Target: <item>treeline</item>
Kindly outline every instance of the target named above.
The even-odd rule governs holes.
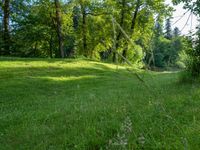
[[[150,66],[163,67],[179,67],[184,68],[186,64],[187,60],[186,59],[187,55],[186,53],[187,49],[191,49],[192,47],[192,37],[188,37],[184,36],[181,35],[181,32],[176,26],[173,30],[171,26],[171,21],[169,17],[165,22],[165,26],[164,27],[158,22],[156,22],[154,32],[154,36],[152,39],[151,47],[149,57],[147,57],[149,62]]]
[[[34,57],[43,57],[58,58],[84,56],[86,57],[117,62],[123,62],[116,52],[120,53],[124,57],[137,64],[141,64],[145,63],[148,67],[156,66],[158,67],[175,66],[182,51],[192,46],[190,39],[181,36],[178,28],[172,29],[171,26],[170,19],[165,20],[170,17],[173,9],[164,3],[164,0],[158,0],[154,1],[150,0],[16,0],[5,0],[0,2],[0,26],[1,30],[0,35],[0,56],[7,56]],[[112,18],[114,18],[114,24]]]

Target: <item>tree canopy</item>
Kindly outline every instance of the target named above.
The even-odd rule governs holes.
[[[152,66],[163,67],[175,64],[179,56],[179,52],[183,49],[182,42],[184,37],[182,37],[178,28],[172,29],[170,18],[173,12],[173,8],[165,4],[165,0],[157,0],[153,1],[149,0],[103,0],[31,0],[21,1],[5,0],[1,3],[0,16],[1,36],[0,41],[1,45],[0,49],[1,55],[27,57],[48,57],[53,58],[76,57],[82,56],[96,59],[116,62],[117,61],[123,62],[123,59],[117,56],[117,53],[137,64],[145,64],[151,67]],[[190,7],[190,1],[187,1],[185,6]],[[112,17],[115,21],[114,29],[113,27]],[[194,7],[195,12],[198,12],[198,7]],[[178,0],[173,2],[178,4]]]

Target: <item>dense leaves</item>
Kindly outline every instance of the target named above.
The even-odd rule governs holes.
[[[199,30],[200,31],[199,27],[197,28],[198,30],[196,34],[196,38],[192,40],[194,41],[193,46],[195,48],[187,50],[187,53],[189,57],[188,65],[188,69],[190,73],[194,76],[199,76],[200,74],[200,68],[199,70],[200,66],[200,34]],[[174,0],[175,5],[176,4],[179,4],[180,2],[184,2],[185,5],[184,6],[185,8],[190,10],[193,13],[199,16],[200,16],[200,1],[196,0],[198,1],[186,0]]]
[[[1,30],[0,34],[2,35],[0,39],[1,47],[1,55],[19,56],[26,57],[48,57],[52,58],[59,57],[72,57],[83,56],[91,58],[100,59],[116,62],[116,61],[123,62],[125,60],[116,55],[119,53],[124,57],[136,64],[159,67],[174,66],[179,56],[179,52],[183,49],[182,36],[181,38],[179,28],[174,29],[174,34],[171,25],[170,18],[173,8],[166,5],[164,0],[157,0],[153,1],[147,0],[89,0],[37,0],[15,1],[11,0],[9,3],[8,12],[5,11],[5,0],[1,5],[0,22]],[[8,18],[7,26],[3,25],[3,17],[4,19],[7,12],[8,14]],[[115,22],[113,27],[112,17],[114,18]],[[165,26],[163,26],[165,19],[166,21]],[[2,37],[7,37],[6,39]]]

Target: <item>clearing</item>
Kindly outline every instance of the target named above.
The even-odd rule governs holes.
[[[0,58],[0,150],[20,149],[36,149],[34,150],[52,149],[110,149],[199,149],[200,145],[200,85],[196,83],[181,83],[178,78],[180,73],[170,72],[164,72],[160,73],[152,72],[138,71],[138,72],[150,88],[146,88],[133,74],[131,74],[121,65],[117,70],[115,65],[80,59],[62,60],[38,59],[22,59]]]

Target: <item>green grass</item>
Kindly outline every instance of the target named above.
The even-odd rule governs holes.
[[[148,90],[135,76],[127,72],[125,68],[120,66],[117,70],[115,65],[85,60],[60,60],[38,59],[22,59],[0,58],[0,150],[35,150],[86,149],[90,150],[101,149],[179,149],[192,149],[190,150],[200,149],[200,85],[197,83],[185,83],[179,82],[179,73],[167,72],[158,73],[148,72],[138,72],[149,86]]]

